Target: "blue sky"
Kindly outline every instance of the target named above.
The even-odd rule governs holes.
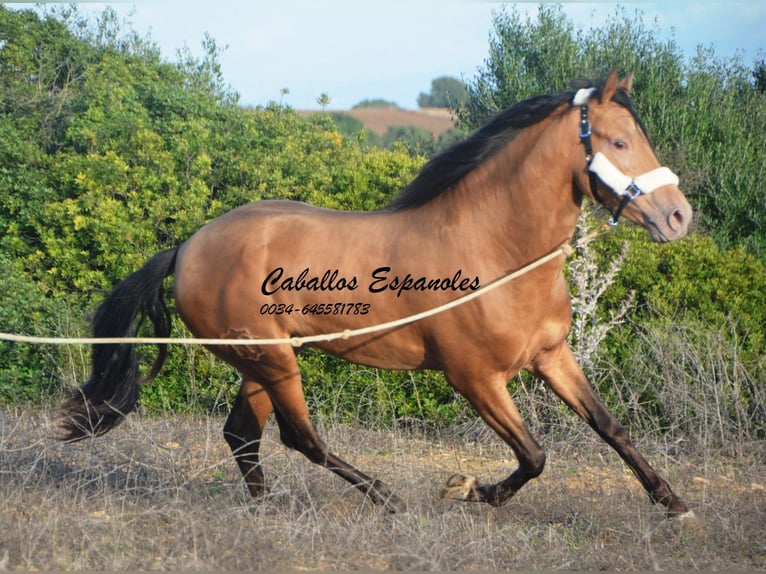
[[[470,81],[486,57],[493,13],[503,5],[495,2],[447,0],[390,0],[386,2],[368,2],[364,0],[285,0],[264,2],[259,0],[158,0],[135,3],[123,2],[109,4],[140,33],[149,33],[167,59],[175,59],[176,49],[186,46],[195,54],[202,54],[201,43],[206,32],[225,49],[220,59],[226,81],[239,93],[242,104],[261,105],[280,98],[283,87],[289,90],[283,101],[296,109],[317,109],[317,96],[326,92],[331,98],[330,109],[346,109],[366,98],[382,98],[396,102],[402,107],[415,109],[418,93],[429,91],[431,80],[444,74]],[[766,46],[766,2],[752,0],[748,2],[627,2],[619,4],[632,16],[638,9],[649,24],[655,24],[663,37],[673,36],[686,55],[692,55],[698,45],[713,46],[717,55],[729,57],[740,51],[748,67]],[[587,28],[600,26],[616,10],[616,2],[564,3],[564,11],[576,24]],[[517,3],[518,10],[535,15],[538,4]],[[106,4],[81,4],[80,10],[100,12]]]

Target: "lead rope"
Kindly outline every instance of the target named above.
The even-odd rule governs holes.
[[[4,333],[0,333],[0,340],[33,344],[52,344],[56,345],[79,344],[169,344],[192,345],[222,345],[237,346],[256,345],[265,346],[287,344],[297,347],[312,343],[324,342],[355,337],[401,327],[438,314],[464,304],[504,285],[561,256],[568,257],[577,249],[585,245],[597,237],[609,232],[612,227],[603,223],[600,227],[577,240],[574,244],[565,244],[544,256],[515,271],[510,272],[470,293],[431,309],[392,321],[356,329],[351,329],[325,334],[297,337],[257,339],[201,338],[118,337],[110,338],[86,338],[41,337]]]

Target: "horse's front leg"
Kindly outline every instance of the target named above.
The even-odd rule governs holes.
[[[571,349],[565,341],[556,347],[540,354],[535,360],[531,372],[545,381],[548,385],[566,404],[583,418],[619,455],[628,465],[649,494],[652,501],[666,506],[668,517],[689,517],[693,516],[686,504],[673,492],[669,484],[659,476],[633,445],[626,430],[599,400],[578,363]]]
[[[456,474],[450,477],[442,489],[441,496],[446,499],[485,502],[495,506],[503,506],[526,482],[542,473],[547,455],[530,433],[509,394],[506,385],[505,375],[501,373],[477,379],[457,377],[450,373],[445,373],[451,384],[467,398],[488,425],[513,449],[518,461],[518,468],[506,479],[495,484],[482,485],[474,477],[461,474]]]

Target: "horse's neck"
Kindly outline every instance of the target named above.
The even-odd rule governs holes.
[[[502,151],[471,173],[453,190],[436,199],[435,212],[455,226],[462,225],[472,228],[471,236],[479,242],[505,246],[511,259],[531,259],[536,258],[558,247],[572,237],[579,212],[579,198],[574,194],[571,167],[573,150],[570,137],[566,137],[567,123],[559,118],[522,130]]]

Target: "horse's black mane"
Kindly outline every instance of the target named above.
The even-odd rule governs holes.
[[[423,205],[454,186],[473,170],[496,154],[515,137],[519,130],[532,125],[547,117],[564,103],[571,102],[576,92],[576,88],[552,95],[540,95],[517,103],[496,115],[481,128],[464,140],[452,146],[427,162],[412,182],[405,187],[388,207],[393,210],[401,210]],[[629,95],[623,89],[618,89],[612,99],[630,111],[646,135],[646,131],[632,108]],[[575,88],[592,87],[592,82],[578,82]]]

